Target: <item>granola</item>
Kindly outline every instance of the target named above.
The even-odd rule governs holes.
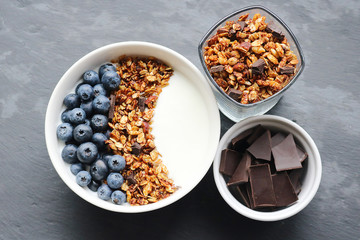
[[[266,17],[256,13],[251,20],[248,13],[239,17],[238,21],[227,21],[226,24],[218,29],[216,34],[209,39],[205,48],[203,56],[207,67],[211,75],[220,88],[226,93],[235,100],[243,104],[248,104],[257,102],[266,99],[282,89],[289,83],[296,72],[296,66],[298,62],[297,56],[290,49],[290,45],[283,34],[265,22]],[[236,89],[239,94],[233,94]]]
[[[161,155],[157,150],[154,141],[154,137],[151,133],[151,122],[158,97],[164,87],[169,84],[169,80],[173,73],[172,68],[152,57],[145,58],[124,56],[114,63],[118,73],[122,80],[118,90],[113,92],[115,96],[115,104],[112,119],[109,124],[112,130],[110,134],[110,139],[106,142],[115,154],[123,155],[126,161],[126,166],[122,173],[125,180],[121,188],[126,193],[128,202],[132,205],[142,205],[156,202],[169,196],[176,190],[173,180],[168,177],[168,171],[166,167],[162,162]]]

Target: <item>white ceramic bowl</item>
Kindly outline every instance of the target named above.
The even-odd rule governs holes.
[[[172,50],[162,46],[145,42],[122,42],[105,46],[95,50],[84,56],[68,69],[56,86],[49,101],[45,121],[45,134],[48,151],[53,165],[61,178],[71,190],[87,201],[97,206],[111,211],[133,213],[150,211],[164,207],[180,199],[192,190],[201,180],[211,166],[220,137],[220,117],[215,98],[206,80],[199,70],[186,58]],[[104,201],[98,198],[96,193],[88,189],[78,186],[75,181],[75,177],[70,171],[70,165],[64,162],[61,157],[61,151],[65,143],[57,139],[56,128],[61,123],[60,114],[65,108],[62,102],[67,93],[74,92],[75,87],[80,81],[82,74],[87,70],[92,69],[97,70],[101,64],[116,59],[122,55],[135,56],[152,56],[171,66],[174,70],[174,75],[170,78],[169,86],[165,87],[158,100],[153,121],[153,134],[155,138],[155,144],[162,155],[162,159],[169,171],[169,177],[173,179],[176,186],[181,187],[169,197],[154,203],[142,206],[116,205],[109,201]]]
[[[264,221],[274,221],[286,219],[298,213],[308,205],[315,195],[320,184],[322,172],[322,167],[320,155],[316,145],[307,132],[297,124],[283,117],[268,115],[263,115],[261,116],[250,117],[232,126],[223,136],[218,146],[218,149],[215,158],[213,168],[214,177],[216,185],[223,199],[236,211],[244,216],[255,220]],[[302,189],[298,197],[298,201],[292,205],[282,209],[269,212],[264,212],[250,209],[238,201],[231,193],[227,187],[223,176],[219,171],[222,150],[227,148],[232,138],[238,136],[241,132],[254,127],[259,124],[271,130],[278,130],[284,132],[292,133],[295,139],[304,149],[308,154],[307,163],[304,170],[304,175],[302,185]]]

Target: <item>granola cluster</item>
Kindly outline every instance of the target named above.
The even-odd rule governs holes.
[[[115,102],[112,120],[108,123],[112,130],[110,134],[110,138],[107,143],[114,153],[124,156],[126,162],[126,166],[122,173],[125,180],[121,188],[126,193],[128,202],[132,205],[141,205],[156,202],[167,197],[176,190],[173,180],[169,179],[167,167],[162,163],[160,152],[159,154],[154,143],[154,137],[151,133],[151,123],[157,99],[163,88],[169,84],[168,82],[174,71],[168,66],[154,58],[146,58],[130,57],[122,56],[115,64],[118,73],[122,80],[119,90],[113,92],[113,101]]]
[[[215,81],[222,90],[235,100],[243,104],[255,103],[271,96],[282,89],[290,82],[296,71],[297,57],[290,49],[290,45],[284,35],[274,27],[265,22],[266,17],[256,13],[251,20],[248,13],[239,17],[238,21],[227,21],[225,25],[217,30],[217,33],[209,39],[203,55],[208,69]]]

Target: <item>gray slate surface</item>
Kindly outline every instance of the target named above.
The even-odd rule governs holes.
[[[211,169],[197,187],[188,195],[173,205],[157,211],[141,214],[121,214],[109,212],[90,205],[72,192],[61,180],[52,166],[45,146],[44,131],[45,110],[52,91],[63,73],[79,58],[95,48],[118,41],[137,40],[153,42],[170,48],[185,56],[199,68],[201,67],[197,53],[197,44],[203,35],[220,17],[253,3],[246,1],[92,1],[40,1],[24,0],[10,1],[0,0],[0,232],[0,239],[101,239],[110,238],[133,239],[234,239],[243,236],[248,239],[360,239],[360,205],[359,194],[360,186],[359,129],[360,107],[359,98],[360,86],[359,77],[360,1],[309,0],[299,1],[259,1],[255,4],[261,4],[275,12],[288,24],[297,37],[305,53],[306,65],[303,74],[277,105],[268,113],[282,116],[295,121],[311,135],[318,146],[323,162],[323,176],[320,188],[315,198],[305,210],[288,220],[270,223],[252,221],[234,212],[221,198],[215,186]],[[222,134],[234,124],[222,115]]]

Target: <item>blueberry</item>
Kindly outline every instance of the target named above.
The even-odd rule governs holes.
[[[90,117],[92,114],[93,109],[92,104],[94,102],[90,101],[84,101],[80,104],[80,108],[84,110],[86,114],[87,117]]]
[[[99,150],[101,150],[105,149],[106,144],[105,143],[106,139],[107,140],[109,139],[102,133],[97,133],[93,134],[92,138],[92,142],[97,146]]]
[[[126,202],[126,196],[122,191],[118,190],[114,191],[111,195],[112,202],[118,205],[122,204]]]
[[[90,70],[86,71],[83,75],[83,79],[85,84],[89,84],[89,85],[93,86],[100,83],[100,81],[98,73],[92,70]]]
[[[67,144],[63,149],[61,155],[63,160],[68,163],[70,164],[78,162],[77,153],[76,155],[77,150],[77,146],[73,144]]]
[[[69,123],[61,123],[57,128],[57,136],[60,140],[67,141],[71,140],[73,136],[73,128],[71,124]]]
[[[94,96],[96,97],[100,95],[102,95],[106,96],[106,91],[103,85],[103,84],[100,83],[100,84],[95,85],[93,88],[94,92]]]
[[[79,143],[81,143],[86,142],[91,140],[93,135],[93,132],[91,127],[85,124],[78,124],[74,129],[73,134],[73,138]]]
[[[93,130],[93,131],[98,132],[105,131],[107,129],[108,125],[108,118],[104,115],[99,114],[95,114],[91,119],[91,126]]]
[[[83,164],[81,163],[75,163],[70,166],[70,170],[72,173],[73,174],[76,176],[79,172],[85,169]]]
[[[100,96],[95,97],[93,101],[92,102],[92,107],[95,113],[106,114],[108,111],[110,107],[110,101],[107,97],[103,95],[98,95]]]
[[[77,94],[73,93],[68,94],[64,99],[63,101],[64,105],[68,108],[66,109],[72,109],[80,106],[81,99],[80,98]]]
[[[75,125],[77,125],[85,122],[86,116],[86,114],[84,110],[80,108],[73,108],[75,109],[71,110],[70,115],[70,122]]]
[[[97,193],[98,197],[103,200],[107,200],[106,201],[111,199],[112,190],[110,189],[108,185],[104,184],[103,184],[98,188]]]
[[[62,122],[65,122],[70,123],[70,114],[71,110],[64,110],[66,111],[62,112],[61,117]]]
[[[91,100],[94,95],[93,89],[91,85],[87,84],[82,84],[77,90],[77,95],[79,95],[82,101],[87,101]]]
[[[113,189],[117,189],[120,188],[124,181],[124,179],[122,175],[119,173],[113,172],[109,174],[107,178],[107,183],[109,187]]]
[[[108,71],[112,71],[116,72],[116,69],[114,65],[110,63],[106,63],[106,64],[101,65],[99,69],[99,75],[100,79],[101,79],[104,73]]]
[[[85,83],[82,82],[78,84],[75,89],[75,93],[77,94],[79,87]]]
[[[102,180],[106,178],[108,174],[108,168],[104,161],[100,159],[97,159],[90,167],[90,173],[93,179],[98,181]]]
[[[109,168],[114,171],[120,171],[124,169],[126,164],[125,158],[120,155],[112,155],[114,156],[109,156],[107,159]]]
[[[91,164],[96,158],[98,154],[98,150],[95,144],[94,144],[90,142],[84,142],[86,143],[82,143],[78,148],[77,152],[77,156],[80,162],[88,164]]]
[[[76,180],[77,184],[83,187],[87,186],[91,181],[91,176],[89,172],[84,170],[83,170],[79,172],[78,172],[76,176]]]
[[[88,187],[91,191],[96,192],[101,184],[101,182],[92,180],[88,186]]]
[[[101,81],[103,84],[105,89],[110,91],[115,90],[119,87],[121,81],[120,77],[116,72],[112,71],[107,71],[109,72],[105,72],[101,79]]]

